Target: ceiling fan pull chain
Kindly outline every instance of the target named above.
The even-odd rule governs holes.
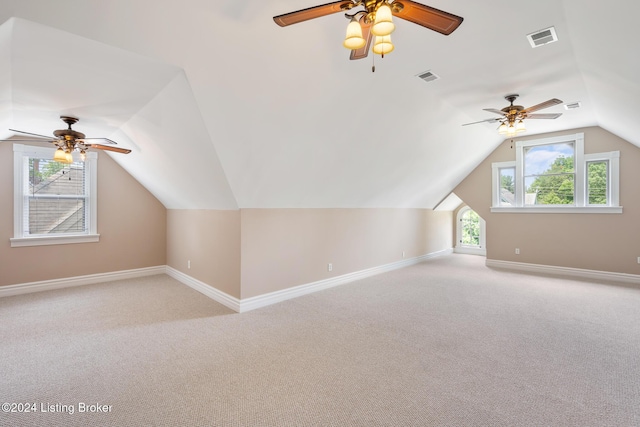
[[[375,72],[375,55],[372,55],[372,73]]]

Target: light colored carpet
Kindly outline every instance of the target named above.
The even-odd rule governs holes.
[[[482,257],[452,255],[239,315],[164,275],[0,299],[0,402],[36,403],[36,413],[0,413],[0,425],[23,426],[152,426],[636,426],[640,425],[640,288],[520,274],[486,268]],[[112,405],[109,413],[79,413],[80,403]],[[52,406],[64,412],[42,412],[41,404]]]

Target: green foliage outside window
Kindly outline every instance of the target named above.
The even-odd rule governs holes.
[[[608,162],[604,161],[600,161],[596,162],[591,162],[587,163],[588,191],[588,204],[593,205],[607,205],[607,200]]]
[[[558,157],[551,166],[551,167],[536,178],[526,190],[527,193],[536,193],[536,204],[554,205],[567,204],[573,204],[574,200],[574,164],[573,157]],[[607,205],[607,176],[608,162],[604,161],[587,163],[588,194],[588,204],[593,205]],[[503,176],[503,189],[505,186],[505,178],[511,178]]]
[[[513,194],[515,193],[515,186],[513,178],[511,175],[503,175],[499,178],[501,178],[501,188],[506,190]]]
[[[575,177],[574,170],[574,156],[568,157],[558,156],[549,168],[541,174],[535,177],[532,183],[526,188],[526,193],[536,193],[536,204],[552,205],[569,204],[574,204],[574,181]]]
[[[461,231],[462,229],[461,243],[462,245],[475,246],[480,246],[480,217],[475,211],[469,210],[464,213],[461,219]]]
[[[39,183],[63,169],[65,165],[62,163],[55,161],[43,159],[29,158],[29,179],[31,185],[35,185]]]

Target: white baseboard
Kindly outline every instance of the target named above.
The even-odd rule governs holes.
[[[179,271],[169,266],[166,266],[166,274],[184,284],[207,296],[221,304],[237,312],[241,312],[241,302],[240,300],[221,291],[212,286]]]
[[[497,268],[520,271],[543,274],[549,274],[596,280],[622,282],[636,284],[640,284],[640,275],[592,270],[575,268],[544,265],[486,259],[486,266],[493,268]]]
[[[93,284],[125,279],[161,274],[165,274],[165,266],[159,266],[111,272],[49,280],[12,285],[0,286],[0,297],[5,297],[36,292]]]
[[[5,286],[0,286],[0,297],[4,297],[35,292],[65,288],[158,274],[165,274],[192,288],[225,306],[239,313],[245,312],[312,293],[372,276],[417,264],[428,259],[452,253],[454,249],[447,249],[416,257],[334,277],[281,290],[241,300],[225,293],[212,286],[168,266],[161,266],[90,275]]]
[[[448,249],[404,260],[351,273],[293,287],[241,300],[239,312],[244,312],[263,307],[280,302],[326,289],[351,282],[375,275],[387,272],[417,264],[431,258],[452,253],[453,249]]]
[[[231,296],[205,283],[187,275],[167,265],[167,274],[186,285],[196,290],[231,309],[239,313],[245,312],[329,288],[344,284],[378,274],[413,265],[434,257],[452,253],[453,249],[448,249],[404,260],[323,280],[305,284],[245,299],[239,299]]]

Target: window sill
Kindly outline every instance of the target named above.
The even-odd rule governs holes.
[[[98,234],[86,234],[88,235],[56,236],[55,237],[49,236],[43,236],[19,238],[10,238],[11,247],[20,247],[33,246],[52,245],[86,243],[98,242],[100,235]]]
[[[621,214],[623,211],[623,207],[619,206],[615,207],[611,206],[588,206],[584,207],[566,206],[538,206],[532,207],[491,207],[491,212],[494,213],[569,213],[573,214],[578,213],[617,214]]]
[[[469,246],[459,245],[461,246],[456,246],[454,249],[454,253],[464,254],[477,255],[481,255],[486,256],[486,249],[482,247],[478,246]]]

